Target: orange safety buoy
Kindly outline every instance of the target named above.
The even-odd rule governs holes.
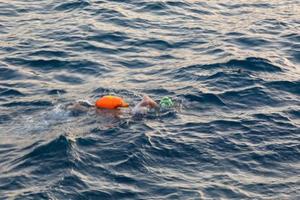
[[[95,106],[98,108],[115,109],[119,107],[126,107],[130,106],[121,98],[116,96],[103,96],[96,101]]]

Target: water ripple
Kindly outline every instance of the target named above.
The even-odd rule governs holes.
[[[0,195],[2,199],[298,199],[300,190],[299,177],[300,147],[299,143],[300,117],[300,70],[299,1],[289,1],[248,2],[242,1],[162,1],[102,0],[38,1],[12,0],[0,2]],[[130,104],[130,108],[112,111],[98,109],[70,110],[73,103],[79,100],[89,100],[92,104],[102,95],[120,95]],[[150,112],[144,116],[131,116],[131,109],[141,98],[143,94],[149,94],[157,103],[164,95],[174,99],[174,108]]]

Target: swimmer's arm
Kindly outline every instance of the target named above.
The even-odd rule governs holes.
[[[89,107],[94,107],[95,105],[90,102],[91,101],[85,100],[79,100],[76,102],[82,106]]]

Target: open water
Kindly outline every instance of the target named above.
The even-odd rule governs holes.
[[[234,0],[211,1],[189,0],[65,0],[0,0],[0,199],[79,199],[271,199],[300,199],[300,0],[295,0]],[[132,118],[125,108],[120,113],[92,110],[86,113],[76,113],[66,110],[65,106],[80,99],[92,101],[105,94],[114,94],[124,97],[132,106],[138,102],[143,94],[147,94],[157,101],[164,96],[169,96],[176,100],[177,107],[157,113],[152,113],[140,118]]]

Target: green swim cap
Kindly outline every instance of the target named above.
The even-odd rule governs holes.
[[[171,98],[169,97],[163,97],[160,101],[160,106],[163,107],[172,107],[174,104]]]

